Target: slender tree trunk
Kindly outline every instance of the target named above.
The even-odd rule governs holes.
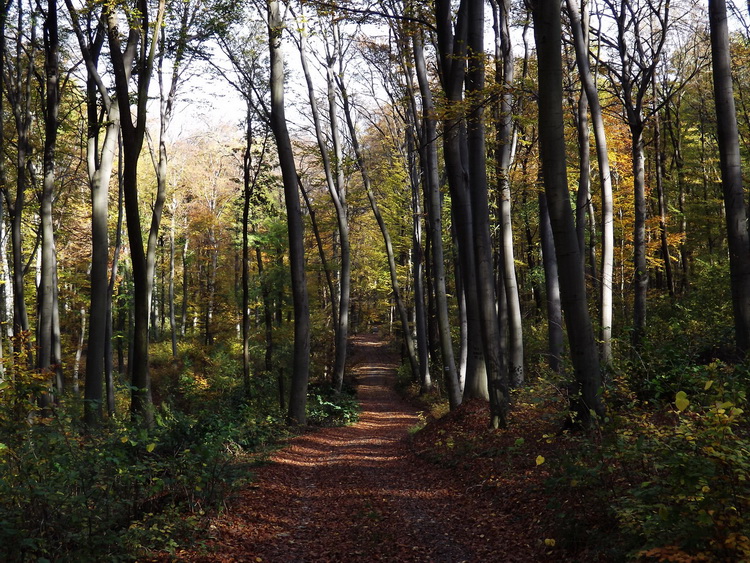
[[[561,362],[563,351],[563,326],[558,269],[553,237],[546,197],[544,190],[539,190],[539,197],[540,236],[545,277],[548,330],[548,361],[550,369],[556,372],[561,372]]]
[[[576,235],[567,182],[566,151],[564,131],[561,46],[562,42],[561,13],[557,4],[543,0],[533,0],[532,9],[538,58],[539,116],[539,134],[542,169],[559,270],[560,290],[577,389],[580,399],[574,398],[574,408],[580,421],[585,424],[591,419],[591,412],[604,417],[604,406],[601,395],[601,376],[598,356],[587,305],[584,263]]]
[[[341,260],[339,282],[338,324],[336,332],[335,360],[333,374],[333,386],[336,391],[341,391],[346,364],[349,328],[349,318],[351,294],[351,250],[349,238],[348,210],[346,196],[346,182],[344,174],[344,159],[338,116],[336,84],[334,64],[336,60],[343,66],[343,55],[341,51],[339,26],[335,25],[333,29],[334,46],[335,56],[328,55],[327,77],[329,113],[334,159],[336,200],[335,204],[340,246],[340,256]],[[344,71],[340,68],[340,74]]]
[[[242,231],[242,295],[241,304],[242,312],[241,317],[243,352],[243,384],[245,397],[249,399],[251,394],[250,375],[250,314],[249,310],[250,292],[250,247],[249,240],[250,218],[250,204],[252,181],[251,177],[253,132],[252,123],[252,105],[247,98],[246,117],[245,148],[243,159],[243,208]],[[259,277],[262,267],[262,259],[259,259]]]
[[[441,200],[438,163],[436,118],[434,104],[427,75],[422,38],[414,34],[412,41],[415,65],[424,115],[423,120],[420,153],[424,163],[425,175],[424,182],[425,198],[432,260],[431,266],[441,353],[443,368],[449,380],[458,382],[459,389],[463,392],[463,386],[459,380],[454,354],[449,317],[443,238],[442,204]]]
[[[647,205],[645,195],[645,161],[643,132],[641,127],[636,124],[631,124],[632,160],[634,191],[634,204],[635,214],[633,235],[634,257],[634,292],[632,344],[636,351],[640,350],[645,335],[646,323],[647,295],[649,276],[647,260],[646,233]]]
[[[32,113],[30,108],[31,98],[31,69],[24,61],[34,61],[35,26],[31,26],[31,53],[26,52],[24,42],[24,11],[21,3],[18,7],[18,21],[15,66],[7,89],[16,128],[16,194],[12,207],[8,206],[11,220],[11,242],[12,248],[14,315],[14,334],[19,335],[29,330],[29,322],[25,298],[24,280],[25,276],[25,263],[23,255],[23,237],[22,224],[26,190],[28,181],[27,172],[31,148],[29,137],[31,128]],[[24,67],[28,71],[24,75]]]
[[[496,157],[497,165],[498,187],[500,194],[500,210],[502,257],[503,261],[502,274],[507,306],[508,328],[508,361],[509,383],[514,387],[521,387],[524,382],[524,356],[522,318],[515,264],[511,207],[510,176],[513,125],[512,116],[512,98],[514,74],[514,63],[510,34],[510,0],[492,1],[494,9],[495,32],[496,82],[502,85],[502,95],[498,109],[497,142]]]
[[[345,181],[343,173],[343,156],[338,123],[336,101],[336,81],[334,75],[335,56],[329,54],[326,68],[327,94],[332,143],[333,162],[331,162],[330,151],[325,138],[320,117],[311,76],[308,68],[306,52],[308,48],[304,29],[300,38],[300,54],[302,66],[307,85],[311,111],[329,193],[336,212],[338,238],[340,254],[339,291],[331,296],[336,312],[334,316],[335,352],[333,379],[333,388],[340,392],[343,382],[348,338],[351,283],[351,257],[345,193]]]
[[[689,286],[689,251],[687,245],[687,222],[685,210],[685,175],[684,158],[682,148],[682,130],[680,109],[681,95],[673,97],[673,103],[667,104],[667,126],[673,150],[671,168],[675,171],[677,183],[679,222],[678,232],[680,236],[679,253],[680,276],[679,289],[680,293],[685,293]]]
[[[717,133],[720,155],[720,160],[730,260],[730,278],[735,329],[736,348],[744,356],[750,349],[750,237],[748,233],[747,218],[742,177],[739,138],[734,101],[731,67],[730,45],[725,0],[709,0],[709,15],[714,85],[714,93],[717,121]]]
[[[107,410],[110,417],[115,415],[115,389],[113,367],[113,301],[115,285],[117,277],[122,246],[122,230],[124,214],[123,201],[124,196],[122,182],[118,173],[118,211],[114,251],[107,289],[107,302],[105,336],[104,357],[104,364]],[[122,375],[122,334],[118,337],[119,371]]]
[[[415,150],[412,133],[407,131],[407,158],[409,162],[409,173],[411,189],[412,217],[412,252],[413,256],[412,269],[414,288],[414,309],[417,344],[417,350],[419,361],[419,380],[421,393],[426,393],[432,388],[432,384],[429,366],[429,354],[427,318],[425,307],[424,268],[424,252],[422,242],[422,216],[421,199],[419,187],[419,174],[415,160]],[[408,119],[413,120],[416,116],[410,115]]]
[[[304,229],[297,185],[297,176],[294,157],[286,123],[284,104],[284,66],[280,48],[281,37],[283,26],[277,0],[268,0],[268,20],[271,67],[270,85],[271,93],[271,126],[276,139],[283,182],[287,213],[292,290],[294,309],[294,344],[288,418],[290,422],[303,425],[306,423],[306,403],[309,368],[310,340],[310,314],[304,262]]]
[[[0,204],[0,267],[2,271],[2,283],[0,287],[0,309],[3,314],[0,321],[4,327],[8,342],[10,354],[12,357],[13,323],[7,321],[14,316],[11,273],[7,255],[7,230],[5,218],[5,210],[7,206],[9,217],[13,217],[12,206],[8,191],[6,162],[5,158],[0,158],[0,193],[2,197]],[[5,100],[6,76],[4,71],[6,55],[6,31],[8,14],[14,0],[3,0],[0,4],[0,115],[5,115]],[[5,154],[5,133],[4,120],[0,118],[0,154]],[[3,334],[0,329],[0,351],[2,351]],[[0,365],[0,377],[5,375],[4,365]]]
[[[606,366],[613,360],[611,342],[613,315],[613,301],[612,297],[614,262],[614,223],[612,185],[606,137],[602,112],[596,86],[591,71],[588,55],[588,46],[581,18],[581,11],[576,0],[568,0],[567,4],[570,18],[579,73],[583,87],[586,92],[592,118],[601,186],[602,226],[600,302],[600,354],[602,364]]]
[[[55,298],[56,288],[56,265],[52,209],[55,191],[55,169],[58,127],[59,122],[59,43],[57,1],[48,0],[46,18],[44,26],[46,92],[45,109],[45,135],[43,161],[43,184],[40,206],[41,254],[41,272],[38,296],[39,303],[37,329],[37,368],[42,372],[48,372],[53,377],[55,390],[59,397],[62,392],[62,378],[55,375],[59,372],[57,366],[53,366],[54,347],[53,340],[53,326],[57,302]]]
[[[181,320],[180,324],[181,336],[185,336],[186,334],[189,296],[189,278],[188,259],[189,237],[186,231],[182,252],[182,292],[181,315]]]
[[[73,379],[72,388],[74,394],[78,395],[80,389],[79,384],[80,364],[84,346],[86,339],[85,337],[86,333],[86,312],[85,308],[81,308],[81,328],[75,355],[74,357],[73,372]]]
[[[173,201],[171,208],[170,230],[169,241],[170,246],[169,253],[169,271],[168,292],[169,314],[170,329],[172,350],[172,354],[173,358],[177,359],[177,332],[175,308],[175,238],[176,234],[175,223],[175,217],[177,206],[176,201]]]
[[[389,268],[390,278],[393,296],[402,326],[403,337],[412,374],[416,376],[419,372],[419,362],[417,356],[416,349],[409,323],[407,310],[402,298],[400,286],[398,280],[395,255],[390,235],[379,209],[372,187],[358,139],[347,92],[343,85],[339,84],[342,96],[344,113],[350,135],[350,139],[370,205],[384,241]]]
[[[655,151],[655,176],[657,192],[657,200],[659,216],[659,226],[660,244],[667,287],[670,297],[675,298],[675,291],[670,253],[669,250],[667,226],[667,207],[664,183],[663,156],[661,134],[661,121],[658,113],[655,113],[654,119],[653,140]]]

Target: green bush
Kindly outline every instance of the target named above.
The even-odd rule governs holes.
[[[308,393],[307,410],[308,424],[316,426],[338,426],[351,424],[359,420],[360,406],[353,394],[347,390],[337,393],[330,386],[324,385],[311,386]]]
[[[671,414],[667,419],[648,413],[631,413],[628,421],[618,420],[601,435],[601,440],[579,438],[579,448],[570,448],[571,454],[550,483],[556,487],[569,487],[598,506],[604,506],[618,524],[619,545],[619,558],[656,558],[660,560],[722,560],[731,561],[750,560],[750,541],[748,537],[750,506],[750,441],[742,426],[746,397],[744,390],[734,391],[716,380],[709,379],[703,382],[702,393],[695,396],[680,391],[675,395]],[[610,553],[607,557],[618,559]]]
[[[221,505],[234,488],[246,482],[250,475],[240,455],[244,450],[261,448],[276,438],[283,427],[277,418],[257,415],[247,407],[215,411],[208,415],[189,416],[163,407],[155,416],[156,424],[151,431],[119,421],[112,421],[89,436],[84,435],[62,408],[51,418],[37,418],[31,423],[6,424],[0,434],[0,561],[20,561],[46,559],[85,561],[138,558],[149,550],[171,550],[180,542],[189,543],[190,533],[202,513]]]

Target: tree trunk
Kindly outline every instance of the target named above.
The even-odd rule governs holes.
[[[488,189],[487,184],[484,109],[480,101],[485,94],[484,47],[484,2],[469,2],[467,31],[468,61],[466,79],[466,97],[474,106],[467,117],[467,140],[471,207],[474,229],[474,244],[476,260],[476,271],[483,349],[487,371],[490,402],[490,423],[494,428],[505,427],[509,403],[509,387],[504,355],[501,351],[501,338],[495,291],[493,255],[490,231]]]
[[[577,0],[569,0],[567,2],[574,42],[577,63],[582,84],[587,96],[593,124],[602,195],[602,225],[600,303],[600,354],[602,364],[606,366],[612,361],[612,346],[611,342],[613,315],[613,302],[612,298],[614,261],[614,223],[612,185],[606,136],[598,92],[592,75],[588,55],[588,46],[581,18],[581,13]]]
[[[584,265],[576,234],[567,182],[566,151],[564,131],[561,46],[562,42],[561,15],[558,4],[543,0],[534,0],[532,6],[538,61],[539,115],[539,136],[543,175],[559,270],[560,290],[577,390],[574,396],[574,408],[580,422],[586,424],[590,421],[592,412],[599,416],[604,416],[604,406],[601,395],[601,376],[598,356],[587,305]]]
[[[309,101],[328,190],[336,213],[340,254],[339,286],[337,295],[332,293],[331,298],[336,310],[334,314],[335,356],[333,374],[333,385],[335,390],[340,391],[343,383],[348,338],[351,283],[351,257],[345,193],[345,181],[343,173],[343,155],[337,116],[336,97],[336,83],[333,66],[337,58],[329,54],[326,68],[327,94],[332,143],[333,163],[329,155],[331,151],[327,144],[323,130],[311,76],[308,68],[306,52],[307,48],[305,30],[302,30],[299,45],[301,62],[308,89]]]
[[[189,278],[188,259],[189,237],[186,231],[182,252],[182,292],[181,315],[181,320],[180,324],[181,336],[185,336],[186,332],[188,311],[189,293]]]
[[[55,192],[55,168],[59,114],[59,45],[57,4],[55,0],[48,0],[46,17],[44,27],[46,94],[45,107],[45,135],[43,161],[43,184],[40,202],[41,258],[41,272],[38,295],[37,352],[37,368],[43,373],[53,374],[58,372],[57,366],[53,366],[54,347],[53,340],[53,324],[57,302],[55,298],[56,265],[52,209]],[[62,392],[62,378],[55,376],[54,386],[58,397]]]
[[[540,236],[545,277],[548,331],[548,361],[550,369],[560,373],[563,350],[563,326],[558,269],[552,230],[545,192],[540,189],[538,198],[539,206]]]
[[[250,201],[253,183],[251,178],[253,133],[252,120],[252,105],[247,98],[246,115],[245,146],[243,158],[243,205],[242,228],[242,265],[241,284],[242,288],[241,311],[243,373],[242,377],[245,396],[247,400],[251,396],[250,373],[250,314],[249,310],[250,292],[250,247],[249,240],[250,218]],[[262,259],[259,259],[259,278],[262,270]],[[263,292],[264,302],[265,304],[265,292]]]
[[[306,423],[306,404],[309,367],[310,339],[310,315],[304,263],[304,229],[297,185],[297,176],[294,157],[286,123],[284,104],[284,66],[280,46],[283,27],[277,0],[268,0],[268,20],[271,69],[270,81],[271,99],[271,126],[276,140],[284,188],[284,194],[287,213],[292,292],[294,311],[294,343],[291,384],[288,415],[289,422],[302,425]]]
[[[414,288],[414,309],[419,365],[419,373],[420,393],[426,393],[432,388],[432,384],[429,366],[429,344],[427,320],[427,313],[425,309],[424,254],[422,242],[422,216],[421,199],[419,187],[419,173],[416,163],[413,131],[415,124],[412,123],[411,131],[407,133],[407,154],[411,192],[412,214],[412,269]],[[413,121],[416,117],[408,110],[408,120]]]
[[[467,398],[478,397],[489,399],[487,364],[485,360],[474,242],[475,235],[468,182],[469,178],[467,130],[462,110],[465,67],[468,8],[467,2],[461,1],[456,22],[455,37],[452,27],[452,12],[450,2],[446,0],[439,0],[435,5],[438,28],[438,43],[441,66],[441,82],[450,107],[443,122],[443,148],[446,174],[451,196],[451,208],[458,245],[458,252],[466,309],[466,317],[468,336],[467,368],[463,396]],[[455,391],[449,391],[450,408],[456,408],[461,402],[457,383]]]
[[[498,185],[500,196],[500,212],[502,256],[503,263],[502,274],[507,306],[508,330],[508,370],[511,387],[521,387],[524,382],[524,353],[521,306],[516,273],[511,208],[510,175],[513,124],[512,117],[512,98],[514,74],[514,62],[510,34],[510,0],[493,1],[495,30],[496,83],[502,85],[502,96],[498,107],[497,144],[496,154]]]
[[[124,210],[123,205],[123,187],[118,174],[118,209],[115,244],[107,291],[107,302],[104,355],[104,371],[105,377],[107,410],[110,417],[115,414],[115,391],[113,367],[113,301],[115,285],[117,279],[122,243],[122,230]],[[118,338],[119,367],[118,371],[122,375],[122,334]]]
[[[14,316],[14,334],[19,336],[29,330],[29,322],[25,298],[24,280],[25,276],[25,263],[23,255],[23,238],[22,223],[26,191],[28,180],[27,173],[31,147],[29,137],[31,130],[32,113],[31,108],[31,78],[33,73],[25,61],[26,56],[30,62],[34,57],[35,36],[36,26],[31,26],[31,39],[30,43],[31,53],[27,53],[23,44],[24,32],[24,13],[23,6],[19,4],[16,52],[16,59],[8,84],[7,93],[13,113],[17,136],[16,145],[16,194],[13,204],[8,207],[11,220],[11,242],[12,248]],[[5,201],[10,202],[7,195]],[[23,69],[27,69],[26,75]]]
[[[147,248],[145,248],[141,226],[138,186],[138,163],[143,145],[146,127],[146,109],[150,79],[152,74],[156,45],[156,34],[160,31],[165,9],[165,0],[159,0],[156,19],[153,23],[153,36],[147,46],[142,44],[138,54],[138,74],[135,112],[131,112],[129,87],[132,57],[129,46],[123,51],[118,25],[119,21],[111,6],[105,6],[111,57],[115,79],[115,85],[120,112],[123,137],[123,184],[127,226],[132,266],[134,293],[133,315],[134,319],[131,372],[131,413],[134,418],[141,418],[147,427],[153,424],[152,402],[149,363],[149,318],[155,258],[155,244],[165,195],[158,191],[152,212]],[[146,42],[152,27],[149,17],[150,11],[146,0],[138,0],[138,16],[131,23],[139,33],[130,34],[131,38],[140,36],[142,41]]]
[[[747,219],[742,178],[739,138],[734,101],[731,68],[730,45],[725,0],[709,0],[709,15],[714,85],[714,93],[717,121],[717,134],[720,153],[720,161],[730,260],[730,278],[735,330],[735,341],[738,352],[744,356],[750,349],[750,238],[748,234]]]
[[[422,38],[414,34],[412,41],[416,73],[418,81],[423,111],[422,137],[420,141],[420,155],[423,160],[425,173],[424,185],[426,208],[432,260],[431,265],[437,319],[443,368],[449,380],[458,382],[459,390],[463,390],[457,371],[451,334],[448,305],[443,238],[442,206],[440,190],[437,145],[437,133],[435,109],[426,70]]]
[[[176,234],[175,223],[175,217],[177,208],[177,204],[174,199],[171,206],[171,212],[169,242],[170,246],[169,251],[169,269],[168,292],[169,316],[171,340],[172,352],[172,358],[177,359],[177,332],[175,308],[175,238]]]
[[[658,111],[654,110],[653,141],[655,153],[654,166],[657,194],[657,201],[659,217],[659,225],[660,245],[662,256],[664,270],[668,292],[671,298],[675,298],[675,289],[674,285],[671,260],[668,243],[667,220],[667,207],[664,183],[664,160],[662,148],[661,127],[661,120]],[[653,81],[654,87],[654,98],[656,98],[656,81],[655,77]]]
[[[647,260],[646,233],[647,205],[645,195],[645,161],[643,131],[641,127],[634,123],[631,126],[633,185],[634,189],[634,208],[635,212],[633,236],[634,258],[634,276],[633,280],[634,292],[632,344],[635,350],[639,351],[642,345],[646,327],[647,295],[649,276]]]

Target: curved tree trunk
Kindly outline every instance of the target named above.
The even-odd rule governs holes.
[[[326,76],[327,80],[327,94],[333,149],[334,163],[331,162],[330,151],[325,139],[311,75],[308,69],[306,31],[302,30],[299,47],[301,62],[307,85],[310,106],[318,144],[329,193],[336,212],[340,250],[339,289],[337,294],[331,294],[334,311],[335,354],[333,376],[333,387],[340,392],[343,382],[348,338],[351,283],[351,255],[345,193],[345,180],[343,174],[343,155],[338,124],[336,103],[335,80],[333,68],[335,57],[329,56]]]
[[[588,55],[588,46],[577,0],[567,0],[568,9],[573,35],[577,63],[582,84],[587,96],[592,118],[602,194],[602,246],[600,296],[600,333],[601,347],[600,352],[602,364],[607,365],[612,361],[612,346],[611,342],[613,315],[613,300],[614,236],[613,195],[608,152],[603,117],[597,90],[591,71]]]
[[[143,42],[153,32],[147,48],[143,45],[138,54],[138,75],[135,113],[131,112],[129,83],[132,69],[131,63],[135,54],[129,44],[123,51],[119,29],[119,21],[111,6],[105,6],[111,57],[115,78],[115,84],[120,112],[123,135],[123,184],[127,227],[132,265],[134,292],[133,316],[134,322],[131,369],[131,413],[134,418],[141,418],[147,427],[153,423],[152,401],[149,362],[149,316],[155,254],[155,245],[164,194],[158,194],[153,210],[148,240],[148,249],[144,248],[140,212],[138,186],[138,163],[143,145],[146,127],[146,107],[148,100],[148,91],[156,49],[156,35],[160,30],[165,8],[165,0],[159,0],[153,28],[149,19],[150,10],[145,0],[140,0],[138,18],[134,19],[132,25],[137,26],[137,33],[129,35],[131,40],[140,36]]]
[[[343,85],[339,84],[340,90],[342,94],[344,114],[346,119],[352,145],[365,189],[371,208],[384,240],[393,296],[402,326],[404,342],[412,374],[416,376],[419,372],[419,364],[415,345],[409,323],[407,310],[402,298],[397,275],[397,270],[394,250],[389,232],[381,214],[371,186],[370,179],[359,143],[347,93]]]
[[[285,118],[284,97],[284,65],[280,47],[283,25],[277,0],[268,0],[268,20],[271,69],[270,81],[271,99],[271,109],[270,122],[276,141],[284,188],[284,195],[287,213],[290,263],[292,283],[292,295],[294,311],[294,343],[288,417],[290,423],[304,425],[306,421],[306,402],[309,371],[310,335],[310,313],[304,261],[304,228],[297,186],[298,181],[293,152]]]

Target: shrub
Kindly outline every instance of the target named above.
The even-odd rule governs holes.
[[[308,424],[318,426],[336,426],[352,424],[358,420],[360,411],[360,406],[353,394],[345,390],[339,393],[335,392],[329,385],[310,386],[308,395],[307,410]]]
[[[741,426],[746,402],[745,391],[734,391],[713,379],[703,382],[703,393],[695,398],[683,392],[676,393],[672,414],[666,417],[642,412],[640,416],[631,413],[629,421],[618,420],[602,434],[602,440],[582,439],[550,484],[572,488],[598,506],[607,506],[609,512],[619,523],[621,557],[667,560],[750,560],[750,540],[748,536],[750,504],[750,441]]]

